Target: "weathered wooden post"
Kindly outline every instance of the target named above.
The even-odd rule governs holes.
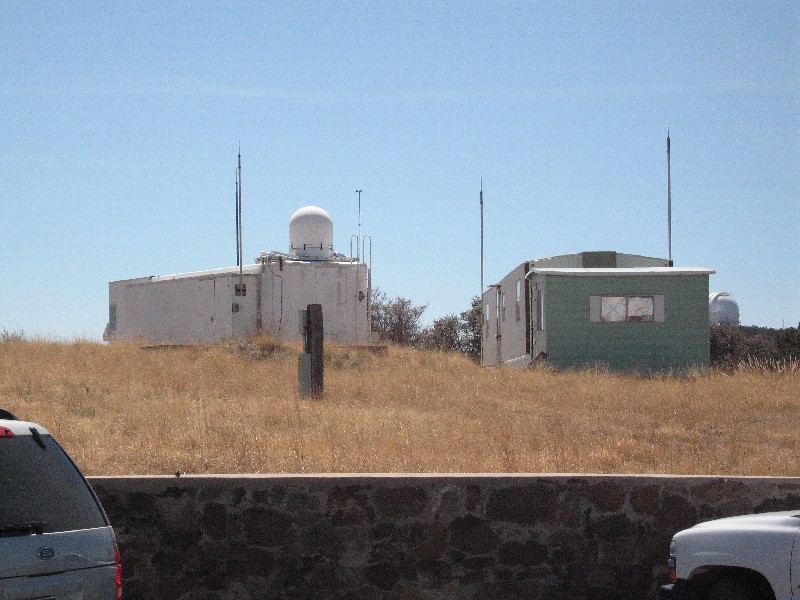
[[[298,376],[300,395],[305,396],[310,396],[321,399],[324,391],[324,354],[323,350],[324,340],[322,308],[320,304],[308,304],[306,311],[300,311],[300,325],[304,339],[304,354],[300,355],[298,365]]]

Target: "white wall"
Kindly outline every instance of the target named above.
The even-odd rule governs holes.
[[[234,294],[230,275],[162,280],[161,281],[139,280],[112,282],[110,286],[110,303],[116,305],[117,316],[116,331],[111,333],[115,339],[128,341],[141,339],[154,343],[185,343],[218,341],[232,336],[231,298]]]
[[[152,343],[211,343],[235,337],[245,338],[256,334],[260,300],[262,330],[287,342],[301,339],[297,314],[309,304],[322,304],[326,340],[344,343],[362,343],[370,340],[367,297],[369,282],[368,268],[364,263],[325,261],[313,262],[281,259],[268,261],[265,265],[248,265],[241,280],[246,286],[246,295],[235,296],[235,285],[241,281],[237,269],[211,271],[161,278],[142,278],[109,283],[109,303],[116,308],[116,328],[112,331],[108,328],[106,339],[125,341],[142,340]]]
[[[348,343],[367,342],[369,337],[368,312],[367,308],[368,272],[367,265],[356,263],[284,261],[282,272],[275,263],[266,266],[262,286],[262,322],[264,329],[285,340],[294,340],[299,338],[298,314],[300,310],[305,310],[308,304],[322,304],[323,320],[326,340]],[[364,298],[359,301],[359,291],[363,292]]]
[[[498,283],[483,294],[483,321],[484,343],[482,364],[486,366],[495,366],[509,360],[525,356],[527,344],[527,313],[525,277],[528,263],[521,263]],[[487,304],[489,314],[487,319]]]

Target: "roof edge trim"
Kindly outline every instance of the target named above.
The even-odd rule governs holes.
[[[708,275],[713,274],[717,271],[707,268],[686,268],[664,267],[635,267],[633,268],[534,268],[526,273],[526,278],[535,274],[569,276],[576,277],[631,276],[668,275]]]

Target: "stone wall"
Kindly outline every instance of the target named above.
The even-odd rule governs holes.
[[[667,581],[666,562],[671,534],[702,520],[743,513],[800,508],[800,478],[728,478],[636,476],[529,475],[321,476],[90,477],[117,532],[123,562],[124,598],[134,600],[317,598],[359,599],[616,599],[655,600],[658,585]]]

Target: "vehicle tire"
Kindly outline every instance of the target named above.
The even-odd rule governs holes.
[[[750,584],[747,579],[737,578],[726,576],[715,582],[708,590],[704,600],[762,600],[766,598],[764,593]]]

